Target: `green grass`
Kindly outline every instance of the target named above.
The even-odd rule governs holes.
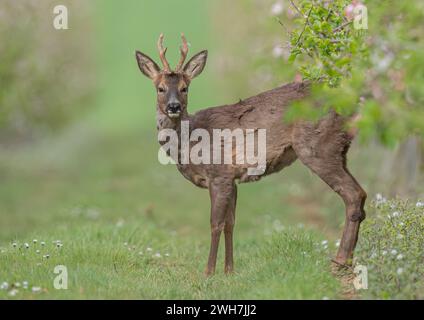
[[[211,56],[203,75],[192,83],[189,110],[230,102],[220,100],[232,90],[220,95],[217,86],[215,46],[211,42],[208,6],[202,1],[128,1],[124,6],[115,1],[98,1],[92,9],[96,40],[94,44],[99,86],[95,107],[89,115],[56,137],[51,137],[30,145],[0,151],[0,282],[21,283],[15,296],[8,295],[12,289],[0,290],[0,298],[51,299],[62,298],[143,298],[300,299],[345,298],[341,282],[330,273],[330,258],[335,252],[334,244],[340,235],[344,218],[343,203],[336,194],[298,162],[282,172],[255,183],[240,185],[235,232],[235,275],[223,275],[223,251],[221,247],[216,276],[209,278],[203,277],[209,246],[209,199],[207,191],[196,188],[181,176],[173,166],[163,166],[158,163],[155,124],[154,91],[150,82],[139,73],[133,54],[137,48],[154,57],[156,39],[160,32],[165,32],[170,62],[176,62],[179,32],[184,31],[192,44],[191,53],[208,48]],[[374,191],[384,192],[375,169],[379,167],[386,154],[376,148],[354,145],[350,154],[352,171],[371,196]],[[66,265],[69,276],[69,290],[55,290],[53,286],[55,265]],[[368,246],[361,246],[359,258],[362,264],[373,249],[372,243]],[[381,291],[370,290],[368,297],[381,297]],[[330,241],[329,250],[320,244],[324,239]],[[40,293],[30,291],[33,286],[43,288]],[[377,278],[384,284],[385,269]],[[68,32],[85,32],[76,26]],[[54,242],[59,239],[64,246],[57,248]],[[28,289],[21,288],[24,281],[29,283]]]
[[[129,0],[123,5],[115,1],[97,1],[89,13],[94,29],[93,57],[96,63],[97,100],[91,113],[60,135],[28,146],[0,152],[0,282],[13,283],[27,281],[29,285],[43,288],[44,292],[36,294],[21,288],[15,298],[306,298],[339,297],[339,281],[332,277],[329,270],[329,252],[322,254],[314,244],[326,237],[333,237],[344,215],[327,225],[322,223],[326,216],[340,211],[343,204],[329,191],[324,198],[320,195],[327,187],[320,183],[318,187],[309,184],[315,178],[297,164],[291,172],[274,176],[255,184],[240,187],[235,234],[235,260],[237,272],[231,276],[223,276],[223,251],[221,247],[216,276],[208,279],[203,276],[209,247],[209,200],[207,191],[198,189],[180,175],[173,166],[160,166],[157,160],[154,96],[152,85],[138,70],[133,51],[137,49],[157,58],[155,44],[159,33],[165,32],[169,59],[172,65],[178,60],[179,33],[184,31],[191,44],[190,55],[207,48],[210,54],[207,68],[191,87],[189,110],[226,103],[217,90],[217,76],[214,72],[217,56],[214,51],[208,4],[197,0],[177,1],[147,1]],[[59,264],[67,265],[69,274],[69,290],[53,290],[54,267]],[[304,221],[310,213],[320,218],[311,226],[320,227],[320,232],[290,227]],[[11,298],[10,290],[0,290],[0,298]],[[67,32],[82,33],[81,26],[73,25]],[[63,247],[57,249],[51,241],[62,240]],[[300,196],[306,186],[312,198]],[[41,241],[47,242],[45,247],[39,249]],[[29,249],[22,248],[23,243],[29,243]],[[151,257],[159,251],[161,258]],[[327,206],[321,206],[323,198]]]
[[[90,134],[80,129],[58,141],[19,152],[3,153],[0,162],[2,181],[0,188],[0,271],[0,282],[13,283],[27,281],[30,289],[19,288],[15,298],[101,298],[240,299],[247,298],[296,299],[304,298],[315,299],[340,297],[340,283],[331,273],[329,260],[331,253],[320,245],[324,235],[303,227],[290,227],[294,222],[287,208],[282,207],[277,194],[288,190],[277,175],[261,184],[241,186],[235,234],[235,250],[236,274],[226,277],[223,272],[223,249],[221,247],[216,277],[205,278],[203,274],[209,247],[209,202],[207,192],[191,185],[171,166],[162,166],[155,161],[157,145],[143,141],[154,141],[155,137],[151,133],[115,136]],[[69,290],[55,290],[53,286],[55,265],[64,265],[68,268]],[[0,298],[13,298],[8,295],[11,290],[0,290]],[[41,293],[32,293],[31,286],[44,288]],[[64,247],[56,248],[54,240],[60,240]]]

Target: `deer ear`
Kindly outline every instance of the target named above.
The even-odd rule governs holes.
[[[159,74],[160,70],[159,66],[148,56],[144,54],[139,51],[136,51],[136,57],[138,65],[140,69],[143,74],[151,79],[153,79]]]
[[[193,79],[200,74],[203,70],[205,66],[207,60],[207,56],[208,54],[207,50],[205,50],[198,53],[191,58],[186,64],[183,69],[185,74],[191,79]]]

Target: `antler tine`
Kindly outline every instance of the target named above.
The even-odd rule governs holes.
[[[163,70],[167,72],[170,72],[170,67],[165,55],[166,55],[167,48],[163,48],[163,41],[164,35],[162,34],[164,33],[160,34],[157,45],[159,53],[160,59],[163,65]]]
[[[181,70],[183,67],[183,65],[188,53],[188,46],[187,41],[184,34],[182,32],[181,36],[182,40],[182,46],[180,46],[180,51],[181,55],[180,60],[176,68],[176,70],[177,72]]]

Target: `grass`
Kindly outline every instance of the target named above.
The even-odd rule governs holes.
[[[329,261],[331,252],[320,244],[324,238],[322,234],[295,224],[287,208],[282,207],[275,193],[284,192],[280,177],[276,176],[261,186],[241,185],[235,240],[236,273],[230,277],[223,274],[223,247],[221,248],[216,276],[208,279],[203,274],[209,247],[209,204],[207,192],[196,188],[182,178],[174,167],[159,165],[154,159],[157,153],[156,144],[142,142],[143,138],[154,142],[154,136],[148,133],[118,136],[89,135],[83,130],[77,130],[64,141],[51,142],[37,148],[5,154],[1,157],[0,218],[0,282],[8,282],[9,290],[0,290],[0,298],[50,299],[108,298],[229,299],[260,298],[279,299],[309,299],[336,298],[340,296],[340,283],[331,273]],[[53,286],[55,265],[64,265],[68,268],[69,290],[55,290]],[[10,296],[12,283],[21,283],[15,296]],[[31,292],[33,286],[42,288],[40,292]],[[22,282],[28,282],[28,289],[22,289]],[[59,240],[63,247],[57,247],[55,240]]]
[[[424,246],[424,202],[415,202],[399,199],[388,200],[380,196],[371,203],[372,215],[364,222],[357,252],[358,263],[367,266],[370,286],[368,290],[362,295],[366,298],[391,299],[424,299],[424,270],[423,266],[424,260],[423,250]]]
[[[132,0],[122,6],[115,1],[100,2],[93,8],[96,28],[96,55],[98,84],[97,106],[90,115],[56,137],[47,138],[40,142],[11,150],[0,149],[0,287],[0,298],[49,299],[109,298],[228,299],[302,299],[345,298],[340,281],[332,275],[329,260],[336,250],[334,244],[339,237],[344,219],[344,209],[341,200],[321,181],[298,163],[280,173],[253,184],[240,185],[235,233],[235,275],[223,275],[223,251],[221,246],[216,276],[209,278],[203,277],[209,246],[209,202],[208,193],[195,187],[181,176],[173,166],[160,166],[157,160],[158,147],[154,127],[154,90],[137,70],[133,52],[137,48],[155,57],[154,44],[159,33],[166,33],[170,60],[175,62],[179,32],[184,31],[193,44],[192,52],[206,48],[210,49],[209,65],[202,76],[192,84],[189,110],[228,102],[221,99],[212,70],[217,63],[209,35],[208,6],[196,0],[143,2]],[[372,146],[368,148],[353,145],[350,155],[352,171],[371,196],[376,190],[381,192],[377,171],[387,154]],[[379,283],[379,289],[367,291],[366,298],[405,297],[409,291],[383,291],[392,264],[369,276]],[[359,261],[373,268],[374,260],[367,261],[374,245],[372,231],[365,234],[358,256]],[[56,265],[66,265],[69,277],[68,290],[53,289],[54,269]],[[370,224],[377,209],[371,207],[368,213]],[[84,32],[76,26],[68,32]],[[414,289],[422,298],[422,286]],[[325,240],[329,240],[329,246],[321,244]],[[57,239],[63,246],[56,247]]]

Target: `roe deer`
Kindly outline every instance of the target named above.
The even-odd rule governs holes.
[[[360,223],[365,218],[364,203],[367,195],[346,167],[346,155],[353,136],[344,130],[347,119],[332,111],[316,122],[298,121],[288,124],[283,121],[284,112],[292,101],[306,97],[309,93],[309,83],[305,82],[286,84],[233,104],[209,108],[199,111],[192,115],[187,112],[187,95],[190,82],[203,71],[207,58],[207,50],[197,53],[184,65],[188,50],[186,39],[182,34],[181,58],[175,70],[171,70],[165,56],[166,51],[163,47],[163,35],[161,34],[157,44],[163,67],[162,71],[151,58],[136,50],[136,58],[141,72],[152,80],[157,90],[157,129],[171,129],[181,136],[181,121],[188,121],[191,131],[201,127],[211,133],[212,129],[261,128],[266,129],[266,168],[261,176],[246,176],[249,165],[231,164],[184,164],[177,162],[177,167],[183,176],[201,188],[208,188],[211,201],[210,225],[211,229],[211,245],[206,271],[207,276],[213,274],[215,270],[220,235],[224,230],[225,240],[225,273],[233,272],[233,233],[237,195],[236,181],[241,182],[254,181],[263,176],[276,172],[293,163],[297,158],[326,183],[343,199],[346,209],[345,226],[337,255],[333,261],[342,266],[351,264],[354,250],[357,241]]]

